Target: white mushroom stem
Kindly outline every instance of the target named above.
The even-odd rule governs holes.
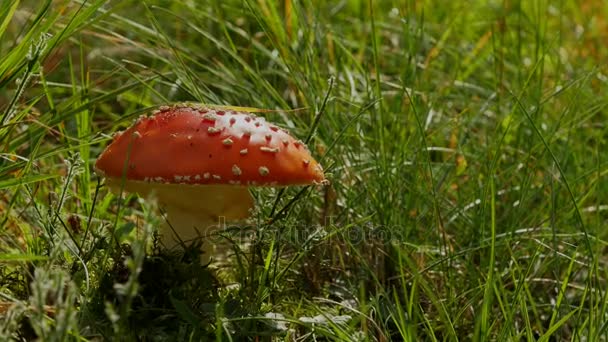
[[[212,216],[201,213],[194,213],[177,206],[173,205],[162,204],[161,207],[167,217],[164,221],[164,225],[161,230],[161,244],[170,250],[183,244],[188,245],[198,239],[202,239],[206,247],[210,247],[206,240],[215,240],[213,235],[224,228],[221,218],[216,219]]]
[[[214,254],[220,254],[223,244],[213,243],[218,241],[217,231],[225,228],[224,223],[243,219],[249,216],[249,212],[253,205],[253,199],[247,187],[230,185],[202,185],[151,183],[140,181],[126,181],[122,190],[132,193],[136,193],[145,198],[155,198],[166,214],[166,220],[160,231],[161,243],[168,249],[172,249],[183,244],[188,245],[197,239],[202,239],[204,253],[200,261],[206,263],[211,260]],[[111,179],[106,183],[115,192],[119,192],[121,188],[121,180]]]
[[[194,212],[172,204],[163,204],[160,205],[166,216],[159,232],[161,245],[170,250],[184,246],[187,246],[197,241],[202,241],[203,254],[201,256],[201,262],[205,264],[209,263],[213,259],[217,259],[218,254],[224,255],[228,252],[225,250],[226,244],[221,242],[218,233],[225,228],[225,220],[220,217],[214,217],[203,212]]]

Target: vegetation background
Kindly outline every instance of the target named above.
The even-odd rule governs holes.
[[[109,0],[5,0],[0,2],[0,340],[286,340],[290,341],[485,340],[591,341],[608,340],[608,152],[608,91],[608,2],[580,0],[397,1],[365,0],[320,1],[314,0]],[[132,196],[111,195],[91,167],[113,133],[160,105],[183,101],[256,107],[274,110],[263,115],[302,138],[312,134],[311,149],[327,170],[331,186],[255,191],[257,210],[249,226],[255,228],[249,248],[236,246],[231,266],[212,272],[193,261],[196,250],[183,255],[163,255],[153,245],[153,233],[161,221],[153,205]]]

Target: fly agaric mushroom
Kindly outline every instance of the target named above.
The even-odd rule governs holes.
[[[254,204],[248,186],[279,186],[317,184],[326,182],[322,168],[312,157],[304,143],[293,138],[288,132],[245,110],[191,105],[176,105],[172,107],[163,106],[150,117],[142,116],[128,130],[116,134],[95,164],[96,172],[107,178],[106,183],[114,192],[121,189],[145,197],[154,196],[165,210],[169,224],[160,229],[161,240],[166,248],[172,248],[184,241],[188,242],[211,233],[221,217],[228,221],[243,219],[247,217]]]

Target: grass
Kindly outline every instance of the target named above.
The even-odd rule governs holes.
[[[599,341],[608,339],[608,230],[608,157],[606,41],[608,5],[592,1],[370,1],[212,0],[203,2],[172,0],[123,1],[13,0],[0,2],[0,340],[86,340],[347,340],[360,341],[475,340]],[[272,109],[263,115],[309,142],[312,153],[325,166],[331,186],[254,191],[257,206],[251,220],[227,233],[228,238],[250,237],[250,248],[236,246],[231,266],[214,272],[197,263],[197,248],[169,256],[154,247],[154,234],[161,221],[154,206],[132,195],[111,195],[91,166],[114,132],[125,128],[138,116],[164,104],[183,101]]]

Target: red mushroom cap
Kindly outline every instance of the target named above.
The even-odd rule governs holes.
[[[216,108],[177,105],[173,107],[163,107],[150,117],[141,117],[127,130],[118,134],[97,160],[96,171],[107,177],[120,178],[126,170],[126,179],[162,183],[265,185],[289,185],[319,183],[326,181],[322,168],[312,157],[304,143],[295,139],[286,131],[266,122],[264,118],[258,117],[249,112]]]

